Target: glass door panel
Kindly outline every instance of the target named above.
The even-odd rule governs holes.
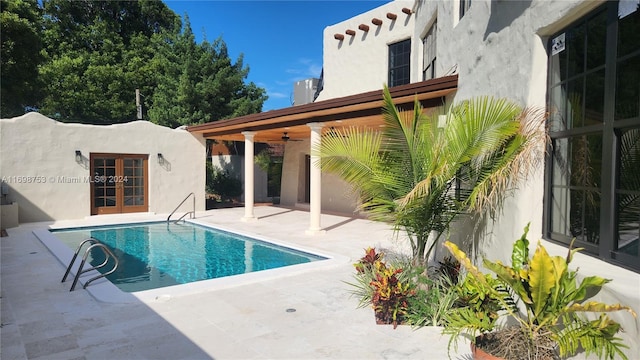
[[[91,188],[91,215],[148,211],[147,163],[148,155],[102,154],[91,154],[91,171],[92,177]]]

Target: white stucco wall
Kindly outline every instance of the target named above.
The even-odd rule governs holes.
[[[411,38],[414,32],[414,15],[409,16],[402,12],[402,8],[412,8],[415,1],[399,0],[381,6],[340,23],[326,27],[323,32],[324,54],[323,58],[324,78],[324,87],[316,101],[351,95],[367,91],[380,90],[388,81],[388,45]],[[392,21],[385,16],[388,12],[396,14],[398,19]],[[365,32],[357,28],[361,24],[369,25],[369,31]],[[383,21],[382,25],[376,26],[371,21],[374,17]],[[344,34],[344,40],[340,41],[333,38],[336,33]],[[417,73],[412,72],[411,78],[412,82],[420,80]],[[345,34],[346,29],[356,30],[356,35],[352,36]],[[416,45],[412,38],[412,48]]]
[[[148,211],[154,213],[169,213],[192,191],[196,196],[196,211],[204,210],[205,196],[205,142],[182,129],[170,129],[145,121],[138,121],[122,124],[103,126],[67,123],[61,123],[36,113],[29,113],[16,118],[0,120],[0,177],[5,178],[9,187],[8,200],[17,202],[19,206],[19,219],[21,223],[40,221],[74,219],[90,216],[90,183],[83,180],[90,176],[89,160],[90,153],[148,154]],[[84,158],[84,163],[76,163],[75,150],[80,150]],[[157,153],[163,154],[166,163],[162,167],[158,161]],[[24,177],[35,177],[37,182],[25,182]],[[64,182],[63,179],[80,179],[74,183]],[[185,204],[185,212],[190,209]]]
[[[308,139],[303,141],[291,141],[287,143],[284,154],[283,163],[280,204],[284,206],[294,207],[298,206],[303,208],[309,205],[304,200],[305,192],[305,156],[310,154],[310,143]],[[341,179],[334,175],[323,173],[321,180],[321,208],[324,213],[337,213],[350,215],[354,214],[357,204],[356,197],[350,190],[350,186]]]
[[[458,89],[452,101],[458,102],[476,96],[485,95],[508,98],[524,106],[544,107],[546,102],[547,58],[546,48],[547,36],[560,29],[600,5],[601,1],[549,1],[539,0],[529,2],[475,1],[463,18],[457,21],[458,10],[454,2],[438,2],[438,8],[433,10],[433,4],[422,2],[417,15],[421,18],[432,18],[437,10],[438,28],[438,49],[437,53],[438,71],[456,68],[459,75]],[[531,221],[530,234],[532,238],[540,238],[542,233],[542,220],[544,177],[542,160],[528,182],[522,185],[505,204],[503,216],[488,224],[487,237],[503,239],[506,244],[519,237],[525,225]],[[510,255],[510,247],[499,244],[483,247],[484,255],[494,258],[507,259]],[[424,33],[423,22],[417,21],[416,34]]]
[[[440,1],[418,0],[414,1],[395,1],[340,23],[327,27],[324,32],[324,86],[319,101],[379,89],[387,80],[388,44],[412,37],[411,82],[421,81],[422,69],[422,38],[437,18],[437,42],[436,77],[455,73],[459,75],[457,92],[447,100],[457,102],[476,96],[486,95],[509,98],[524,106],[546,106],[547,58],[546,46],[549,36],[572,23],[600,5],[602,1],[565,0],[561,1],[536,0],[524,1],[475,0],[463,18],[458,20],[458,0]],[[475,241],[478,258],[485,257],[495,260],[509,261],[511,252],[511,243],[521,235],[525,224],[531,223],[529,234],[533,249],[542,235],[544,179],[543,162],[539,162],[528,182],[521,184],[507,201],[501,214],[473,229],[478,224],[476,220],[458,222],[452,232],[460,239]],[[640,311],[640,274],[607,263],[585,254],[577,254],[572,265],[580,268],[582,276],[599,275],[613,280],[599,295],[599,299],[611,303],[624,303]],[[614,318],[622,323],[626,331],[622,336],[630,347],[629,358],[640,358],[640,350],[637,341],[640,322],[625,313],[615,313]],[[541,242],[553,255],[566,256],[567,248],[546,241]],[[347,29],[356,29],[356,37],[348,36],[341,42],[333,38],[335,33],[343,33]],[[400,10],[404,7],[414,9],[415,13],[404,27],[404,15]],[[392,28],[385,15],[388,11],[398,14],[398,19]],[[385,21],[379,30],[369,22],[375,17]],[[366,35],[356,27],[364,22],[372,28]]]
[[[437,9],[438,27],[438,38],[437,69],[441,72],[456,67],[459,75],[459,86],[453,101],[460,101],[474,96],[485,95],[509,98],[525,106],[544,106],[546,101],[547,61],[546,45],[549,35],[565,27],[600,5],[602,1],[553,1],[535,0],[530,2],[492,1],[474,1],[468,13],[456,24],[457,8],[450,2],[440,2]],[[542,235],[544,179],[543,161],[528,182],[521,185],[507,201],[503,211],[494,221],[489,221],[476,239],[479,257],[509,261],[511,253],[511,244],[521,235],[525,225],[531,221],[529,236],[532,251]],[[640,274],[612,265],[585,254],[577,254],[571,266],[579,268],[581,276],[599,275],[613,280],[597,297],[608,303],[622,303],[640,310]],[[626,313],[616,313],[612,316],[624,326],[625,333],[621,334],[631,348],[628,352],[630,358],[640,358],[640,349],[636,341],[640,322]],[[566,256],[567,249],[547,241],[541,242],[552,255]],[[424,33],[419,24],[416,28],[416,34]],[[422,9],[430,9],[434,6],[429,3]]]

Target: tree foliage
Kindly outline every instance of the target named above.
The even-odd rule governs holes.
[[[459,214],[470,212],[490,214],[500,208],[502,200],[516,184],[527,176],[527,170],[536,168],[531,162],[542,158],[535,153],[540,149],[544,113],[530,109],[523,109],[509,100],[484,97],[467,100],[450,107],[443,112],[425,113],[416,99],[412,111],[400,111],[394,104],[388,89],[384,88],[384,126],[382,131],[354,128],[338,131],[336,136],[325,136],[320,148],[314,150],[320,154],[323,171],[336,174],[352,185],[359,195],[362,209],[373,219],[392,222],[398,230],[406,231],[411,243],[415,263],[425,265],[432,250],[451,223]],[[439,115],[445,116],[446,122],[441,124]],[[434,239],[429,238],[433,231],[436,235]]]
[[[36,39],[41,41],[41,57],[33,61],[40,70],[32,78],[42,84],[42,92],[34,98],[19,102],[14,96],[5,97],[4,60],[5,36],[3,27],[3,106],[5,98],[20,113],[26,106],[34,108],[43,114],[61,121],[95,123],[99,124],[126,122],[136,119],[136,88],[141,92],[145,119],[169,127],[206,122],[260,111],[266,98],[265,91],[252,83],[245,84],[249,69],[243,63],[242,54],[234,63],[229,57],[225,42],[220,38],[212,43],[205,41],[197,44],[186,15],[185,22],[162,2],[149,0],[131,1],[55,0],[42,0],[40,7],[35,0],[20,0],[31,7],[38,15],[32,20],[41,30]],[[9,33],[7,42],[14,41]],[[28,83],[23,80],[18,86]],[[5,10],[3,1],[3,18]]]
[[[39,94],[38,75],[38,66],[41,60],[40,51],[42,46],[41,37],[41,27],[42,17],[41,10],[38,6],[37,0],[15,0],[9,1],[1,0],[0,4],[1,10],[0,17],[1,51],[0,58],[2,62],[0,69],[1,73],[0,115],[5,118],[23,114],[25,107],[35,105]]]

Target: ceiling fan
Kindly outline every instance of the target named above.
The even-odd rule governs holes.
[[[280,139],[276,140],[270,140],[273,141],[281,141],[285,142],[292,141],[303,141],[300,139],[291,139],[287,132],[283,132],[283,134]]]

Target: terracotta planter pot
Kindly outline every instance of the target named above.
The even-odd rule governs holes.
[[[476,360],[504,360],[503,358],[492,355],[486,352],[482,349],[475,346],[475,343],[472,342],[470,345],[473,359]],[[476,341],[482,337],[482,335],[481,335],[476,338]]]
[[[398,326],[396,325],[401,325],[405,322],[400,318],[399,318],[397,323],[393,324],[393,322],[391,319],[385,318],[385,316],[380,313],[376,312],[375,315],[376,324],[380,325],[394,325],[394,329]]]

